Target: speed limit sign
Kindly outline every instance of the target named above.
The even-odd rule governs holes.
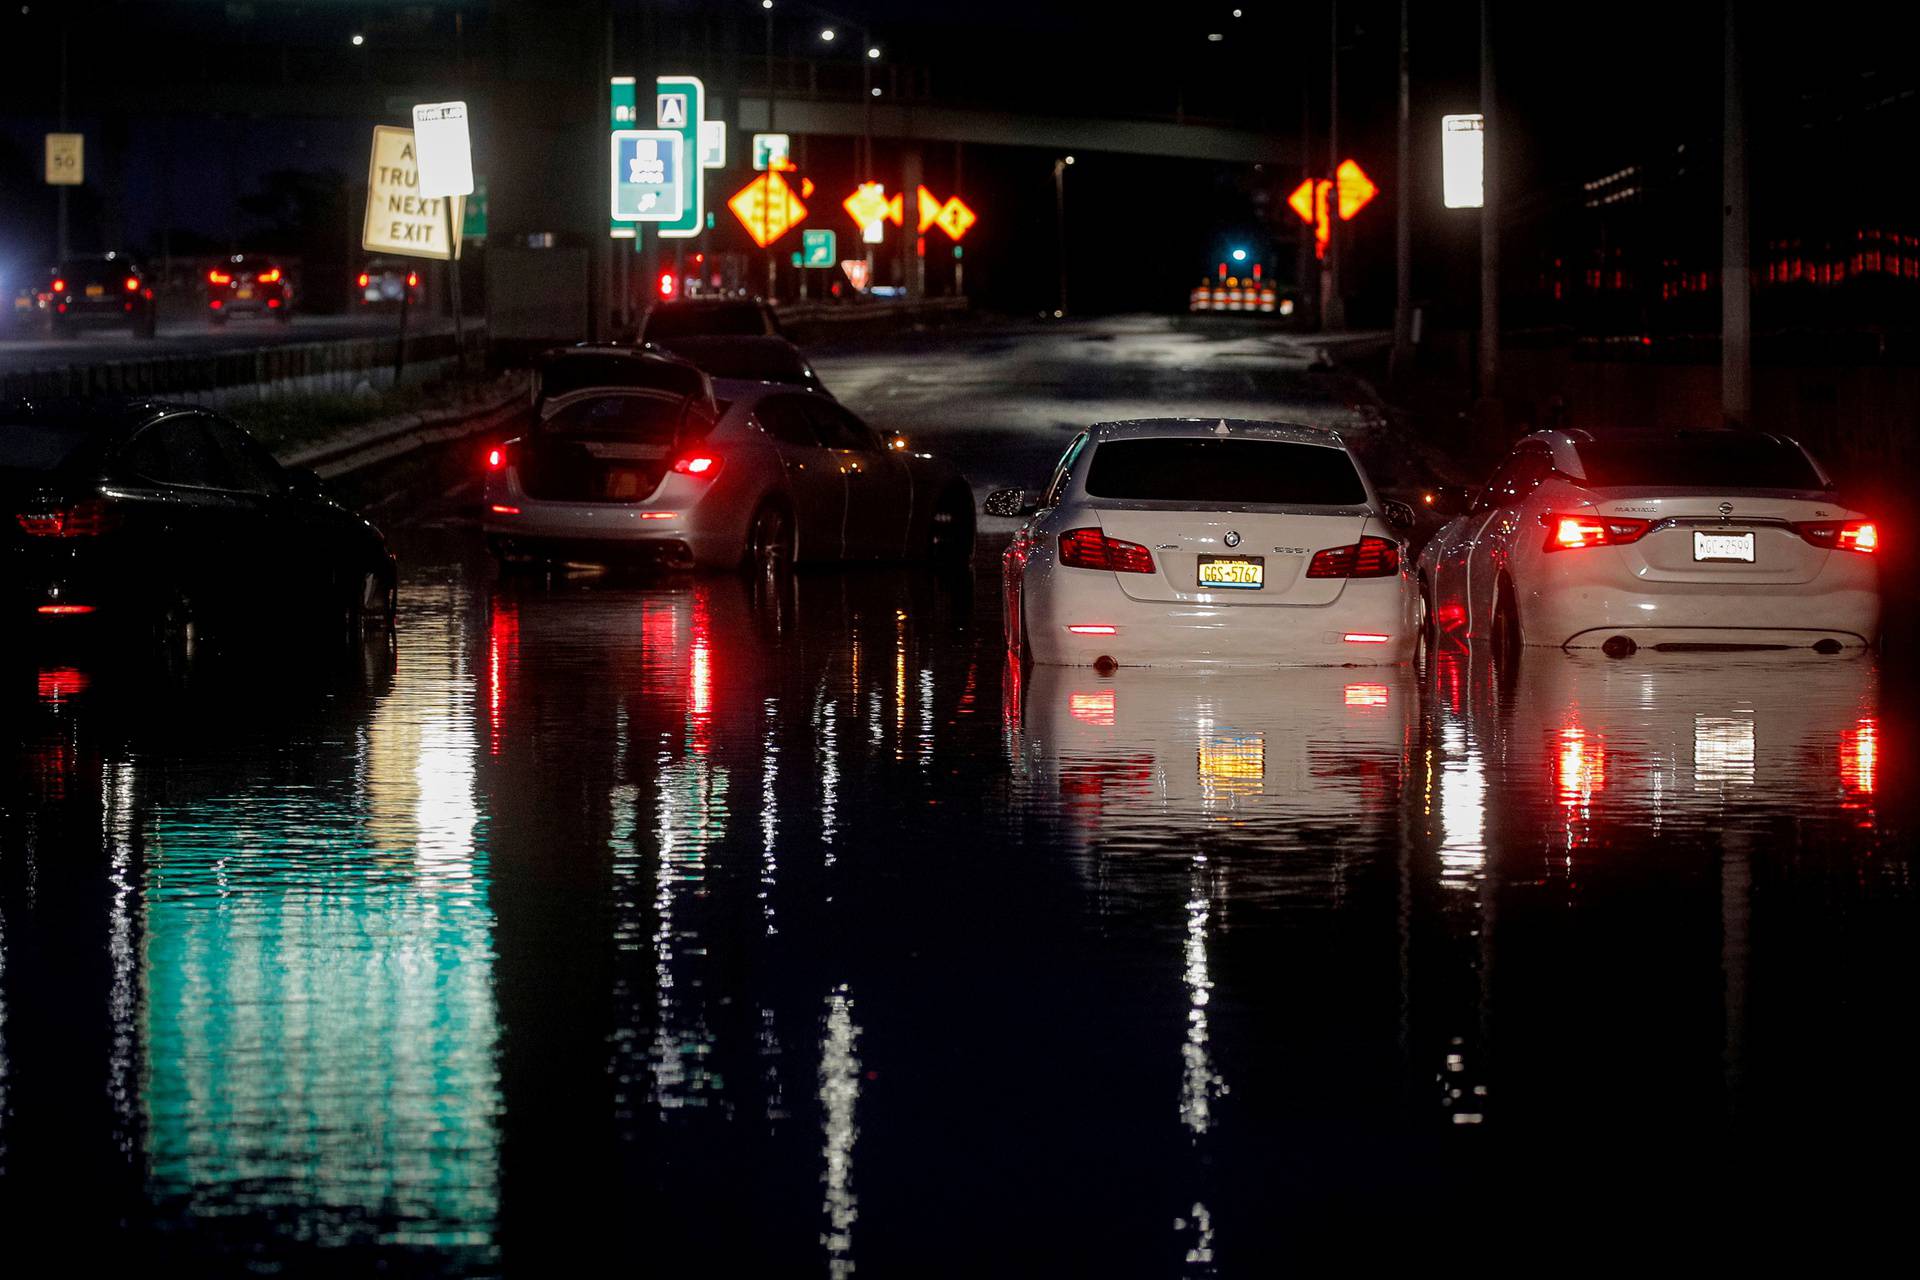
[[[45,136],[45,182],[55,185],[81,185],[84,177],[83,148],[84,135],[76,133],[50,133]]]

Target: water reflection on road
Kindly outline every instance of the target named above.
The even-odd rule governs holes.
[[[1378,1240],[1383,1215],[1421,1241],[1499,1201],[1511,1241],[1551,1223],[1688,1200],[1669,1225],[1760,1221],[1780,1197],[1804,1194],[1804,1162],[1843,1155],[1842,1121],[1912,1137],[1915,1105],[1888,1069],[1910,1053],[1914,946],[1904,700],[1884,705],[1876,662],[1527,656],[1514,673],[1450,651],[1416,669],[1193,673],[1005,668],[992,598],[900,569],[805,575],[791,582],[506,580],[431,542],[412,558],[397,647],[268,668],[210,660],[164,680],[74,658],[11,677],[0,805],[0,1187],[10,1204],[92,1223],[158,1258],[443,1273],[618,1265],[708,1272],[1230,1274]],[[98,1187],[82,1205],[53,1188]]]

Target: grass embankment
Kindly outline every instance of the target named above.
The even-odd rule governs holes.
[[[284,454],[307,446],[350,435],[369,424],[406,415],[479,408],[499,401],[514,390],[516,379],[508,376],[404,385],[391,389],[310,395],[228,406],[228,414],[274,452]]]

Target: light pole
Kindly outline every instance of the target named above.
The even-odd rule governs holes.
[[[1066,168],[1075,164],[1075,157],[1071,154],[1055,159],[1053,168],[1056,202],[1056,240],[1058,259],[1058,288],[1055,318],[1065,317],[1067,308],[1067,262],[1064,223],[1064,175]]]

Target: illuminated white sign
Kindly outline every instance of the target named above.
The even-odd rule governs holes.
[[[415,105],[412,110],[417,158],[419,195],[429,197],[464,196],[473,193],[474,185],[466,103],[456,101]]]
[[[1443,202],[1447,208],[1481,208],[1484,203],[1483,181],[1484,169],[1484,116],[1478,113],[1442,116]]]

